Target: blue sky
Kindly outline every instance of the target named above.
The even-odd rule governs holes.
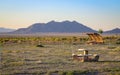
[[[15,28],[14,29],[27,27],[32,24],[37,22],[46,23],[52,20],[59,21],[69,20],[71,21],[75,20],[83,24],[96,30],[101,29],[105,30],[109,30],[115,28],[120,28],[120,0],[0,0],[0,27],[13,28]]]

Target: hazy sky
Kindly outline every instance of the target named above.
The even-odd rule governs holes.
[[[120,28],[120,0],[0,0],[0,27],[12,28],[16,29],[19,28],[24,28],[30,26],[31,24],[40,22],[41,23],[46,23],[52,20],[59,21],[69,20],[71,21],[75,20],[83,24],[96,30],[101,29],[105,30],[109,30],[117,27]]]

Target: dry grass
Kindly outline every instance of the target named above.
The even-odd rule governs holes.
[[[119,55],[120,51],[119,44],[112,44],[110,45],[115,47],[114,49],[110,49],[107,47],[111,46],[107,44],[101,45],[93,45],[79,44],[81,43],[77,44],[73,45],[74,44],[56,43],[58,44],[44,44],[44,47],[36,47],[36,45],[32,44],[7,44],[2,46],[1,55],[1,61],[0,65],[2,66],[1,69],[1,73],[4,74],[21,74],[19,73],[26,74],[24,73],[33,74],[50,74],[51,72],[55,73],[54,72],[58,71],[57,74],[63,74],[67,72],[69,72],[68,75],[72,75],[73,73],[71,72],[76,71],[80,73],[85,73],[89,72],[89,73],[93,72],[106,73],[106,72],[112,74],[118,73],[119,75],[120,69],[120,57]],[[71,56],[72,52],[73,51],[78,49],[79,48],[83,48],[88,49],[90,54],[99,54],[100,56],[99,62],[86,62],[82,63],[77,61],[73,61]]]

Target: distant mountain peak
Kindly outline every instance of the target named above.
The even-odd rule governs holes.
[[[68,23],[72,21],[66,20],[61,22]]]
[[[51,21],[46,24],[52,23],[56,23],[56,21],[54,20]]]
[[[116,29],[112,29],[115,30],[120,30],[120,28],[114,28]]]
[[[74,21],[71,22],[77,23],[78,23],[78,22],[74,20]]]
[[[27,28],[38,27],[40,26],[38,25],[44,25],[44,23],[37,23],[33,24]]]
[[[105,32],[106,33],[120,33],[120,28],[116,28]]]
[[[72,21],[66,20],[61,22],[57,22],[53,20],[47,23],[42,24],[44,23],[37,23],[33,24],[27,28],[21,29],[16,30],[14,33],[41,33],[39,32],[44,33],[44,32],[47,33],[54,32],[65,33],[63,32],[68,33],[72,33],[77,32],[81,33],[86,32],[96,32],[96,31],[82,24],[81,24],[76,21]]]
[[[54,20],[51,21],[47,23],[79,23],[76,21],[71,21],[67,20],[60,22],[58,22]]]

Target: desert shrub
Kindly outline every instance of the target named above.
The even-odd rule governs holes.
[[[74,71],[69,71],[65,74],[68,75],[74,75]]]
[[[49,71],[45,74],[48,75],[50,75],[54,72]]]
[[[19,62],[12,62],[11,61],[10,66],[20,66],[24,65],[24,62],[23,62],[17,61]]]
[[[66,72],[62,71],[60,71],[59,70],[58,75],[66,75]]]
[[[119,72],[120,70],[120,68],[105,68],[100,71],[104,72]]]
[[[120,51],[120,47],[117,47],[113,50],[117,51]]]
[[[5,50],[2,52],[7,53],[12,53],[14,51],[10,50]]]
[[[60,41],[60,38],[55,38],[54,41]]]
[[[74,75],[86,74],[90,71],[86,70],[85,71],[79,70],[81,71],[74,71]]]
[[[41,44],[39,44],[35,47],[45,47]]]
[[[120,41],[117,41],[116,44],[120,44]]]
[[[19,61],[17,62],[2,62],[2,67],[13,67],[14,65],[14,67],[18,66],[22,66],[26,63]]]
[[[112,75],[120,75],[120,72],[116,72]]]
[[[67,40],[67,38],[63,38],[60,40],[64,40],[62,41]]]
[[[46,36],[42,37],[44,36],[40,37],[27,36],[25,37],[18,37],[14,36],[12,37],[8,37],[0,38],[0,42],[3,43],[15,43],[16,45],[16,43],[20,44],[24,43],[25,44],[35,44],[40,42],[38,41],[40,41],[46,44],[47,42],[47,44],[50,43],[68,43],[66,44],[70,43],[71,45],[72,42],[81,43],[82,41],[82,43],[87,40],[89,39],[85,37],[71,36],[60,36],[62,37],[56,36],[55,37],[53,36],[48,37]]]
[[[117,39],[116,42],[116,44],[120,44],[120,39]]]
[[[54,75],[58,74],[58,71],[48,71],[47,70],[46,75],[53,75],[56,74]]]
[[[8,42],[9,40],[10,39],[5,39],[4,42]]]

